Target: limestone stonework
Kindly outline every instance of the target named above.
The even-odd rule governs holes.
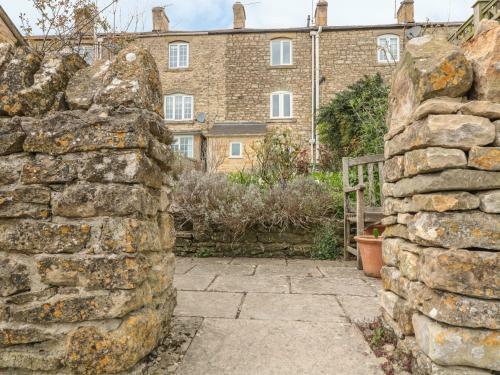
[[[150,51],[158,65],[163,88],[163,95],[181,94],[194,96],[193,119],[178,121],[166,121],[174,136],[193,137],[193,158],[198,159],[211,158],[200,151],[206,141],[204,135],[216,124],[235,122],[249,122],[267,125],[268,130],[279,129],[289,129],[306,151],[310,149],[312,114],[312,77],[315,70],[312,64],[312,42],[310,33],[319,30],[317,26],[280,29],[259,29],[239,28],[199,32],[182,32],[170,30],[164,33],[141,33],[133,35],[133,43],[143,46]],[[378,37],[385,35],[397,36],[402,55],[408,41],[405,33],[408,23],[354,27],[333,27],[326,24],[325,1],[320,1],[318,14],[323,27],[319,37],[319,73],[320,77],[319,106],[325,105],[338,93],[365,76],[379,73],[388,84],[396,63],[380,62],[378,58]],[[271,92],[286,91],[292,94],[292,118],[271,118]],[[292,56],[290,65],[271,66],[271,42],[278,39],[290,40],[292,44]],[[189,62],[187,68],[169,68],[169,45],[178,42],[187,43],[189,47]],[[432,32],[445,36],[457,28],[457,24],[433,24]],[[253,160],[245,155],[242,163],[228,163],[221,170],[232,171],[247,167]],[[200,113],[205,114],[203,123],[198,121]]]
[[[106,63],[102,76],[91,74],[94,68],[86,66],[79,56],[48,55],[43,58],[24,49],[0,45],[1,56],[0,143],[0,373],[17,374],[136,374],[145,365],[141,362],[168,332],[176,297],[172,282],[175,264],[172,250],[175,240],[173,221],[168,211],[170,200],[171,135],[157,111],[160,104],[161,87],[156,66],[150,54],[145,50],[134,47],[126,48],[112,61]],[[72,103],[78,103],[78,109],[69,109]],[[23,81],[20,91],[15,82]]]
[[[384,211],[389,216],[384,221],[389,225],[384,235],[382,276],[384,289],[380,298],[385,320],[407,343],[411,342],[415,358],[413,374],[476,374],[500,371],[500,312],[500,218],[498,204],[500,190],[500,159],[495,122],[500,116],[498,112],[500,97],[495,85],[496,73],[490,70],[491,59],[499,59],[497,38],[500,28],[497,22],[496,27],[478,35],[462,49],[449,45],[446,41],[430,38],[418,38],[410,42],[393,79],[390,122],[385,147],[387,181],[383,189],[386,196]]]

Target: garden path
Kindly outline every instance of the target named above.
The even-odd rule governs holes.
[[[193,340],[186,345],[187,352],[176,373],[182,375],[256,375],[285,374],[316,375],[323,374],[334,375],[381,374],[380,363],[371,351],[354,322],[373,319],[379,315],[376,294],[381,285],[379,280],[369,278],[355,268],[353,262],[271,259],[224,258],[178,258],[174,282],[178,290],[178,305],[175,312],[177,322],[183,324],[194,319],[198,322]]]

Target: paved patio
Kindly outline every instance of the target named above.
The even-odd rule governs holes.
[[[177,372],[180,375],[253,375],[288,374],[314,375],[325,374],[332,375],[383,374],[379,366],[380,362],[374,355],[353,322],[372,319],[379,315],[376,296],[381,281],[368,278],[361,272],[356,270],[353,262],[316,261],[302,260],[230,258],[177,258],[175,284],[178,289],[178,304],[175,314],[179,320],[198,317],[203,319]]]

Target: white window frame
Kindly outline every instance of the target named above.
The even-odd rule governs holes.
[[[400,46],[400,38],[398,35],[394,34],[385,34],[377,37],[377,59],[378,63],[388,64],[392,63],[396,63],[399,62],[401,53]],[[396,39],[397,41],[397,55],[395,56],[388,56],[386,52],[385,54],[385,58],[382,58],[382,50],[383,52],[382,44],[382,40],[388,40],[390,44],[391,39]]]
[[[95,59],[94,54],[95,54],[95,50],[94,46],[85,45],[81,45],[74,48],[75,52],[79,54],[85,61],[88,65],[92,65]]]
[[[275,92],[271,93],[270,98],[270,118],[273,119],[289,119],[293,118],[293,95],[291,92],[285,91],[277,91],[279,92]],[[290,115],[285,117],[284,112],[284,96],[286,95],[290,95]],[[276,96],[274,95],[279,95],[279,115],[277,116],[273,116],[273,96]]]
[[[229,149],[229,157],[233,159],[242,159],[243,157],[243,143],[241,142],[230,142]],[[239,155],[233,155],[232,151],[234,150],[232,148],[234,144],[238,144],[240,152]]]
[[[182,155],[189,158],[194,158],[194,136],[190,135],[177,135],[179,136],[174,136],[174,141],[172,144],[172,149]],[[184,154],[181,150],[181,139],[189,139],[191,148],[185,153]]]
[[[194,114],[194,96],[177,93],[178,94],[164,95],[164,117],[166,121],[179,122],[192,121]],[[182,111],[182,116],[180,119],[176,119],[175,116],[176,105],[178,100],[181,100],[182,104],[181,103]],[[186,98],[191,98],[191,109],[188,117],[186,117],[186,107],[185,109]],[[169,117],[167,104],[168,98],[173,98],[172,116]]]
[[[270,45],[270,62],[271,66],[288,66],[293,65],[293,41],[290,39],[282,38],[278,38],[280,39],[275,39],[271,40]],[[278,40],[280,43],[280,60],[278,64],[273,64],[273,42],[277,42]],[[290,62],[286,64],[284,63],[283,62],[283,50],[284,50],[283,46],[283,42],[287,42],[290,43]]]
[[[174,42],[169,44],[169,50],[168,48],[169,54],[168,59],[169,69],[184,69],[189,68],[190,58],[190,48],[189,43],[183,42]],[[180,46],[186,46],[187,48],[187,52],[186,65],[181,67],[180,62],[181,62],[180,57]],[[172,61],[171,56],[173,47],[177,49],[177,57],[175,61],[175,66]]]

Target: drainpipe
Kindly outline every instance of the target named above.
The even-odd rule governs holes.
[[[315,52],[316,48],[316,41],[317,31],[310,31],[311,39],[311,137],[310,141],[311,151],[311,161],[313,172],[316,168],[316,159],[315,146],[316,138],[315,134],[316,112],[316,83],[315,76],[316,56]]]
[[[320,147],[319,141],[317,125],[316,120],[319,112],[320,106],[320,35],[323,30],[323,26],[319,26],[316,38],[316,50],[315,48],[316,56],[316,77],[315,75],[316,81],[315,86],[316,90],[315,111],[314,136],[315,142],[315,164],[319,161],[319,145]]]

